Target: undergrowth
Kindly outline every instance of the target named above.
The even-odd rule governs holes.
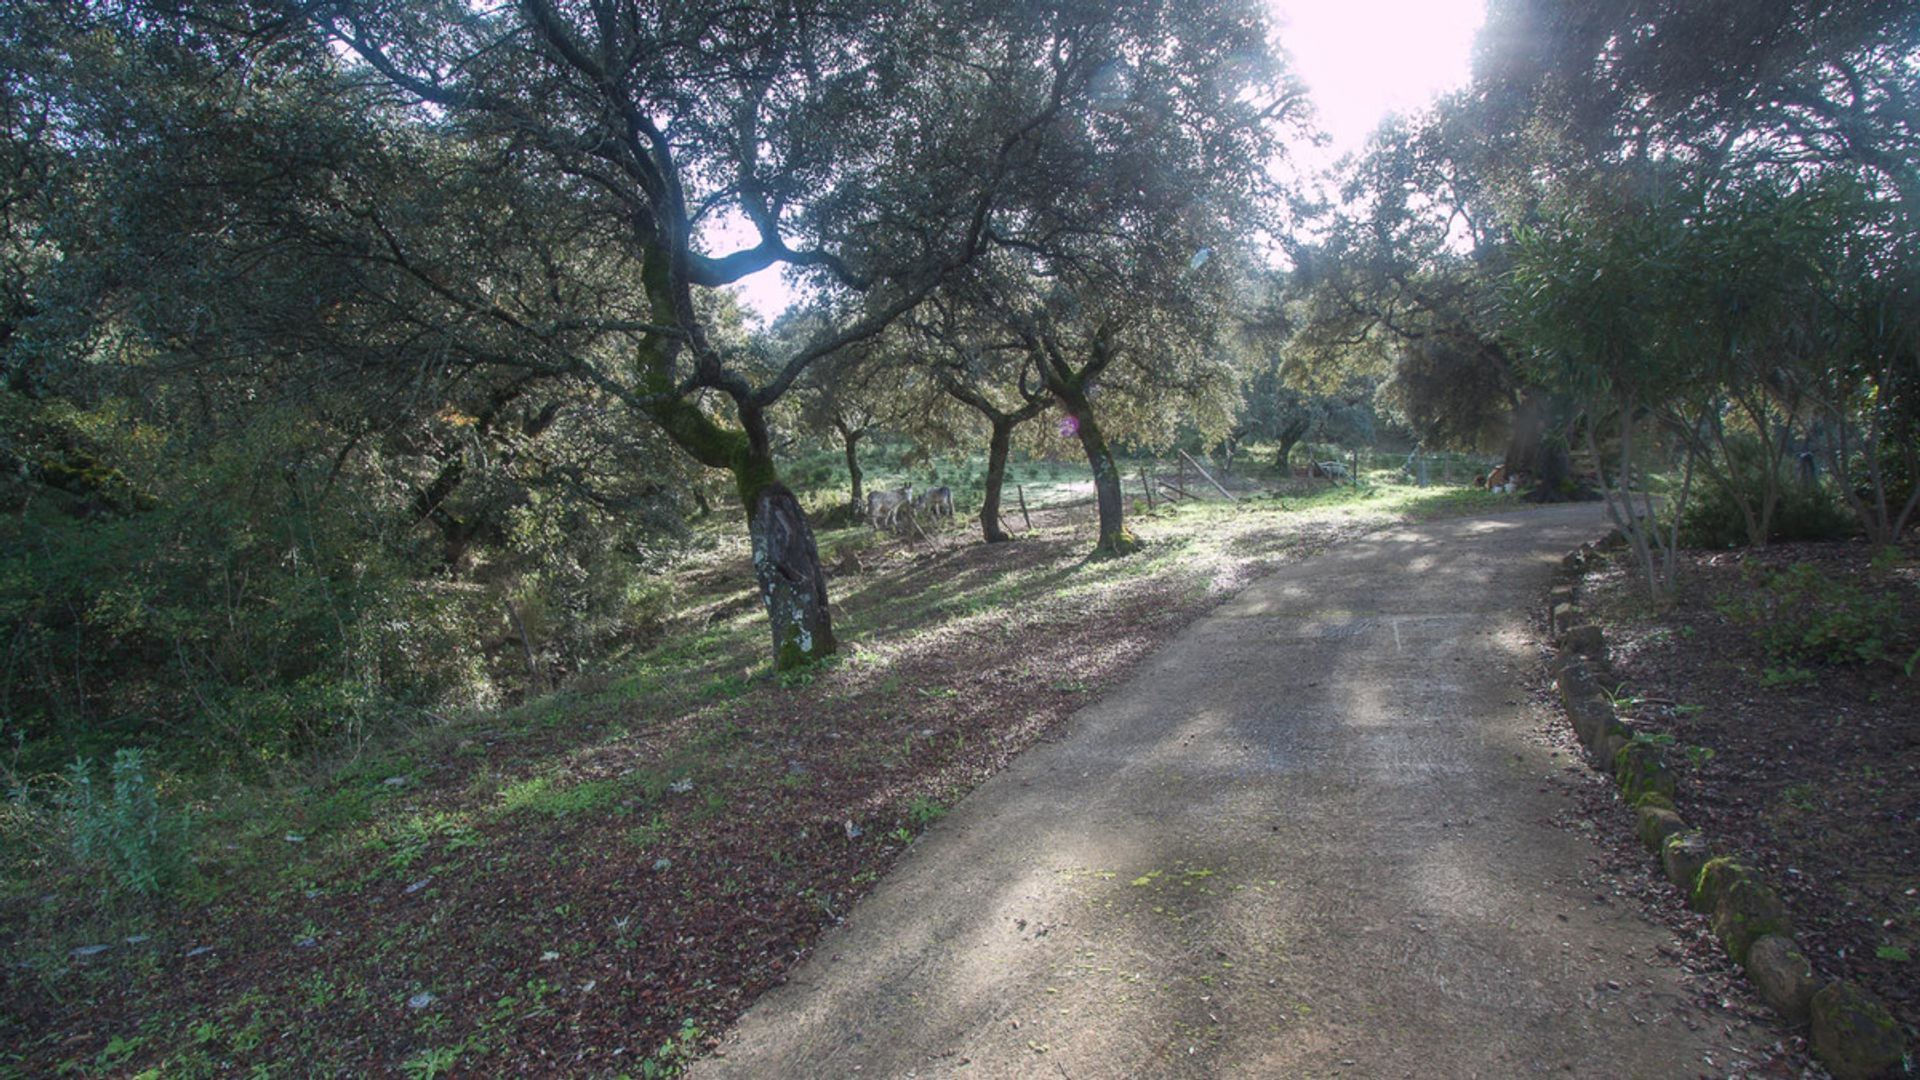
[[[692,843],[760,807],[813,792],[823,778],[757,738],[739,717],[791,700],[963,702],[959,681],[912,684],[899,675],[928,653],[951,653],[958,633],[996,642],[1046,636],[1143,588],[1193,598],[1223,596],[1278,559],[1354,526],[1517,506],[1510,496],[1373,483],[1294,496],[1166,505],[1133,518],[1148,547],[1133,558],[1089,562],[1087,520],[1042,524],[1009,560],[981,550],[965,518],[931,541],[875,537],[865,528],[821,531],[823,550],[847,545],[873,562],[836,575],[832,588],[847,650],[833,662],[782,675],[772,672],[739,538],[717,537],[700,559],[679,567],[660,639],[516,707],[458,710],[341,748],[337,760],[290,763],[270,778],[166,772],[149,752],[123,747],[109,763],[15,784],[0,833],[9,944],[32,956],[38,985],[78,1003],[111,983],[146,985],[146,1007],[165,1011],[176,991],[139,973],[144,945],[71,960],[73,948],[151,934],[177,957],[195,941],[170,939],[167,924],[190,921],[197,909],[270,923],[315,968],[309,996],[330,1002],[324,1024],[267,984],[247,988],[247,1005],[173,1017],[137,1035],[98,1028],[75,1067],[111,1051],[115,1069],[176,1068],[216,1056],[244,1066],[259,1039],[194,1034],[250,1030],[256,1016],[282,1053],[302,1052],[322,1068],[366,1066],[368,1050],[339,1033],[391,1027],[351,992],[401,963],[425,965],[450,984],[469,978],[497,993],[513,973],[481,970],[437,942],[450,925],[431,920],[340,926],[316,913],[335,897],[384,895],[393,912],[499,874],[503,901],[584,858],[557,840],[587,833],[611,838],[644,874],[667,876],[717,857]],[[869,769],[896,777],[863,844],[901,848],[939,820],[965,789],[922,772],[929,755],[951,756],[971,737],[964,730],[872,743],[852,710],[836,726],[834,768]],[[526,924],[568,960],[576,947],[634,948],[664,911],[639,912],[607,942],[580,928],[576,909],[602,900],[589,890],[539,912],[510,904],[475,932],[499,935]],[[673,1076],[699,1050],[700,1024],[678,1026],[700,999],[674,1000],[645,1021],[653,1052],[629,1065],[638,1075]],[[480,1051],[458,1031],[427,1031],[388,1062],[420,1076],[467,1069]],[[1099,682],[1040,669],[1020,674],[1047,695],[1094,692]],[[851,876],[813,898],[826,911],[838,911],[879,869],[862,861]],[[26,1030],[0,1017],[0,1042],[33,1039],[42,1055],[68,1055],[63,1032]],[[482,1035],[497,1054],[538,1011],[517,1007]],[[742,868],[791,862],[798,848],[732,855]],[[72,892],[85,886],[138,900],[140,905],[82,904]],[[723,898],[747,869],[727,869],[708,883]],[[794,842],[815,845],[816,822],[795,822]],[[855,823],[835,817],[828,827],[852,844]],[[679,899],[704,904],[709,895],[695,889]]]
[[[1722,597],[1716,608],[1729,620],[1746,629],[1776,672],[1804,671],[1804,665],[1856,665],[1890,659],[1889,649],[1900,631],[1898,603],[1887,592],[1863,588],[1860,584],[1827,576],[1811,565],[1798,564],[1776,571],[1753,568],[1754,587]],[[1781,676],[1776,682],[1806,681]]]

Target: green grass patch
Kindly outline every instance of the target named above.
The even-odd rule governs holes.
[[[526,812],[554,817],[561,817],[605,809],[619,800],[622,788],[618,782],[610,780],[588,781],[568,786],[557,785],[551,778],[540,776],[511,784],[500,792],[498,810],[503,814]]]

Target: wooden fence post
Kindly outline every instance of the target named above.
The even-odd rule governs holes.
[[[1204,466],[1190,457],[1183,449],[1179,452],[1184,461],[1192,464],[1201,476],[1205,479],[1230,501],[1235,502],[1240,500],[1208,473]]]

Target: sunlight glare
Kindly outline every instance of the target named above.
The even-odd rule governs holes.
[[[1464,85],[1469,79],[1472,42],[1485,18],[1485,0],[1272,0],[1272,9],[1280,26],[1280,41],[1312,95],[1321,125],[1333,140],[1326,152],[1329,160],[1362,147],[1367,137],[1389,113],[1416,111],[1436,95]]]
[[[1417,111],[1437,95],[1465,85],[1470,77],[1472,43],[1486,16],[1485,0],[1270,0],[1282,46],[1312,95],[1320,127],[1331,137],[1327,147],[1294,146],[1295,162],[1310,171],[1329,166],[1342,155],[1362,149],[1368,136],[1391,113]],[[793,294],[776,266],[751,275],[734,286],[750,311],[769,321],[792,303]],[[701,239],[706,249],[717,254],[753,244],[753,229],[736,213],[703,229]],[[1210,251],[1194,255],[1194,268],[1205,262]]]

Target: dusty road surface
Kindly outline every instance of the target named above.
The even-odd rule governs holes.
[[[761,999],[696,1077],[1303,1077],[1720,1076],[1740,1052],[1714,1024],[1698,1034],[1680,1020],[1681,978],[1655,951],[1670,936],[1624,905],[1599,904],[1578,879],[1593,851],[1588,841],[1548,822],[1568,801],[1540,782],[1558,766],[1528,733],[1516,671],[1530,663],[1523,610],[1543,595],[1556,555],[1602,531],[1602,511],[1583,505],[1377,532],[1264,579],[1183,633],[1120,688],[1076,716],[1061,739],[1033,750],[958,806],[782,987]]]

